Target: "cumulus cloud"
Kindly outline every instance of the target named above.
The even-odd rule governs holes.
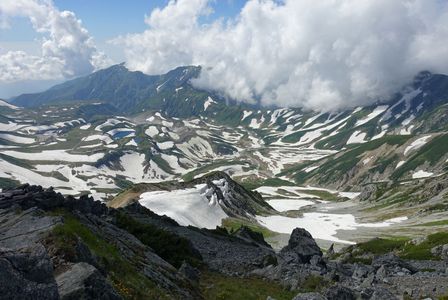
[[[113,41],[124,46],[128,67],[148,73],[161,73],[180,65],[200,65],[204,68],[201,77],[193,83],[200,87],[211,89],[241,101],[259,101],[263,104],[300,107],[319,110],[330,110],[370,103],[379,99],[384,99],[408,82],[421,70],[448,73],[448,6],[445,1],[435,0],[286,0],[282,1],[264,0],[248,0],[238,16],[230,20],[218,20],[204,24],[202,17],[211,12],[209,0],[172,0],[165,7],[154,10],[144,19],[149,28],[143,32],[120,37]]]
[[[106,66],[110,63],[106,56],[96,48],[92,38],[72,11],[59,11],[50,0],[1,0],[0,5],[0,26],[4,28],[9,26],[8,20],[13,17],[28,17],[35,31],[44,36],[41,41],[41,55],[32,55],[22,51],[8,51],[0,55],[0,81],[7,82],[13,82],[25,80],[44,80],[68,78],[89,73],[96,69]]]

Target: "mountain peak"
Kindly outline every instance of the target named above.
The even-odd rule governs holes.
[[[164,101],[167,99],[185,102],[185,99],[196,99],[200,101],[198,107],[203,105],[203,103],[210,95],[194,88],[190,85],[190,80],[199,76],[201,69],[199,66],[186,66],[178,67],[162,75],[148,75],[138,71],[130,71],[126,66],[124,62],[95,72],[87,76],[77,78],[55,86],[41,93],[31,94],[24,94],[12,99],[12,103],[25,107],[35,107],[48,104],[58,104],[67,103],[75,101],[104,101],[127,113],[134,113],[148,109],[167,110],[164,106],[169,105]],[[183,89],[184,96],[178,92]]]

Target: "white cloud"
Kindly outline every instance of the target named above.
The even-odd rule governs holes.
[[[44,35],[41,41],[41,55],[32,55],[23,51],[16,51],[10,50],[0,55],[0,82],[15,82],[25,80],[49,80],[67,78],[87,74],[98,68],[104,67],[110,63],[103,53],[97,50],[90,35],[72,11],[59,11],[50,0],[1,0],[0,5],[0,27],[7,27],[9,18],[21,16],[29,18],[35,31]]]
[[[194,82],[198,86],[213,89],[242,101],[260,99],[262,103],[302,107],[320,110],[328,110],[368,103],[386,97],[406,83],[421,70],[448,73],[448,8],[447,3],[439,0],[287,0],[283,1],[249,0],[235,19],[228,21],[219,20],[208,24],[201,24],[201,17],[211,11],[207,0],[172,0],[166,7],[154,10],[145,20],[149,28],[143,32],[116,38],[114,43],[124,45],[128,67],[148,73],[161,73],[180,65],[203,65],[203,71],[200,79]]]

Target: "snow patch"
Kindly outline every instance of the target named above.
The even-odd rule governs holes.
[[[429,135],[420,138],[412,142],[404,151],[404,155],[407,155],[409,152],[414,151],[419,149],[426,144],[429,138],[431,138],[431,135]]]
[[[418,171],[412,174],[412,178],[415,179],[425,178],[430,177],[434,175],[434,173],[428,172],[421,170]]]
[[[387,105],[384,105],[376,107],[369,115],[368,115],[364,118],[356,122],[355,127],[360,126],[367,123],[373,119],[377,117],[388,109],[388,107]]]
[[[361,143],[365,143],[366,141],[365,142],[366,133],[364,133],[360,131],[357,130],[351,135],[347,142],[347,145],[352,144]]]

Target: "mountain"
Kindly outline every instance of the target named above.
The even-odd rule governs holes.
[[[140,110],[133,113],[120,109],[113,102],[96,100],[59,102],[30,108],[26,107],[13,109],[0,106],[0,188],[9,188],[24,182],[48,187],[52,186],[59,192],[78,196],[88,193],[116,207],[115,202],[136,200],[159,213],[168,215],[180,224],[211,228],[221,224],[229,230],[245,225],[264,233],[268,242],[278,249],[285,245],[287,236],[298,221],[314,236],[321,247],[328,248],[331,241],[340,245],[364,241],[375,236],[423,236],[446,228],[447,210],[447,114],[448,76],[421,72],[410,84],[391,96],[390,100],[336,112],[320,113],[294,108],[259,108],[242,104],[229,105],[208,95],[197,104],[185,98],[173,98],[162,109]],[[262,198],[240,191],[234,195],[225,193],[233,183],[239,183],[246,191],[259,193]],[[103,71],[131,74],[121,65]],[[337,224],[340,212],[347,216],[344,225]],[[172,93],[175,86],[166,83],[167,93]],[[327,200],[336,204],[327,208]],[[320,231],[320,224],[329,230]],[[347,211],[343,206],[353,204]],[[231,176],[231,180],[225,177],[222,172]],[[209,180],[209,176],[221,176]],[[359,229],[349,234],[354,227]],[[160,86],[159,95],[164,91]]]
[[[114,106],[120,111],[130,113],[138,112],[145,109],[166,111],[174,115],[182,114],[183,109],[187,109],[187,113],[194,113],[192,106],[197,105],[202,107],[211,94],[194,88],[189,84],[190,80],[199,76],[200,67],[189,66],[177,68],[163,75],[147,75],[137,71],[133,72],[128,70],[122,63],[93,73],[87,76],[68,81],[53,87],[41,93],[20,95],[10,100],[13,104],[25,107],[36,107],[42,105],[70,103],[75,101],[106,102]],[[181,104],[186,101],[190,101],[188,107]]]

